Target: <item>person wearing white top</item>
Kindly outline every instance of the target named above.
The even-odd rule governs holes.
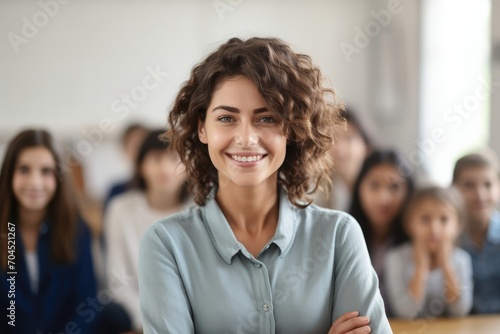
[[[187,198],[185,169],[175,152],[168,151],[168,144],[158,138],[165,131],[157,130],[151,132],[146,138],[140,149],[136,163],[136,173],[133,188],[112,200],[104,220],[106,262],[105,269],[107,285],[112,294],[113,301],[123,306],[131,319],[133,331],[142,332],[142,320],[139,305],[138,270],[138,260],[140,240],[148,228],[157,221],[187,207]]]

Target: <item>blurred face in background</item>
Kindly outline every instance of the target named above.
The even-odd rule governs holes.
[[[444,243],[453,243],[456,239],[460,231],[460,224],[457,209],[451,204],[432,198],[428,198],[420,201],[413,209],[407,221],[407,227],[408,233],[413,241],[425,244],[430,253],[435,255],[440,247]]]
[[[399,176],[397,168],[391,164],[383,163],[372,168],[363,179],[360,184],[359,192],[361,204],[363,210],[369,219],[374,231],[387,231],[392,221],[399,213],[402,209],[407,193],[407,186],[405,180]]]
[[[171,151],[154,149],[148,152],[145,156],[141,166],[141,174],[145,181],[147,192],[151,191],[158,194],[163,194],[166,196],[178,196],[181,188],[187,178],[184,165],[180,163],[179,155]]]
[[[123,143],[126,156],[131,160],[129,161],[135,161],[139,150],[144,140],[148,133],[147,129],[142,128],[138,128],[128,133]]]
[[[358,128],[354,125],[348,123],[347,130],[340,133],[331,150],[332,157],[334,161],[335,172],[346,182],[349,188],[352,188],[364,160],[369,152],[369,149],[364,140]]]
[[[44,211],[54,195],[56,190],[57,184],[55,172],[56,164],[52,154],[46,147],[41,147],[25,148],[19,155],[18,160],[14,171],[12,185],[15,197],[19,205],[19,209],[31,212],[40,212]]]
[[[474,167],[464,168],[460,173],[455,183],[457,187],[460,191],[465,202],[467,213],[472,223],[477,224],[484,227],[488,224],[496,205],[500,202],[500,182],[498,173],[494,168],[478,166]]]

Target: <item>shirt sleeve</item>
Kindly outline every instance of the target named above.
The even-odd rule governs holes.
[[[189,301],[176,262],[172,247],[160,223],[155,223],[147,232],[141,242],[139,261],[139,285],[141,310],[143,318],[143,330],[145,334],[168,333],[194,333],[194,326]]]
[[[459,317],[467,315],[470,311],[472,307],[473,297],[473,289],[472,266],[470,255],[461,249],[456,251],[456,255],[454,258],[454,268],[460,288],[460,297],[453,303],[448,304],[446,309],[447,315],[454,317]]]
[[[108,287],[112,287],[117,277],[124,275],[130,278],[126,284],[121,285],[119,290],[113,292],[113,300],[121,305],[125,308],[132,320],[132,325],[135,330],[142,330],[142,322],[139,303],[139,295],[136,269],[130,264],[132,260],[129,255],[126,233],[130,233],[129,229],[124,227],[124,216],[126,213],[126,209],[119,205],[121,202],[112,201],[105,219],[107,254],[106,269],[106,280]]]
[[[405,276],[405,272],[412,260],[410,257],[405,254],[405,248],[398,247],[389,251],[384,262],[384,267],[385,279],[389,302],[392,307],[391,309],[395,316],[399,318],[413,318],[418,316],[422,309],[424,304],[425,298],[422,298],[422,302],[417,302],[410,294],[408,287],[408,281]]]
[[[367,315],[370,319],[371,333],[393,333],[385,313],[384,303],[380,294],[377,275],[371,264],[365,241],[359,224],[350,215],[342,221],[343,225],[339,227],[335,240],[334,294],[332,319],[335,320],[346,312],[357,311],[362,315]]]

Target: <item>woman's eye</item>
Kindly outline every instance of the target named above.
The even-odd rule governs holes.
[[[218,118],[218,120],[224,123],[227,123],[232,121],[232,118],[229,116],[222,116]]]
[[[18,169],[21,174],[28,174],[29,172],[29,167],[25,166],[20,166]]]
[[[392,193],[394,193],[398,191],[399,189],[400,188],[398,183],[394,183],[394,184],[389,185],[389,188]]]
[[[42,172],[42,175],[46,175],[44,176],[51,175],[53,173],[53,169],[51,168],[43,168],[41,172]]]
[[[265,116],[261,118],[260,117],[259,121],[265,123],[271,123],[275,122],[275,119],[273,117],[267,116]]]
[[[449,220],[447,216],[443,216],[442,215],[441,220],[442,225],[446,225],[447,224]]]

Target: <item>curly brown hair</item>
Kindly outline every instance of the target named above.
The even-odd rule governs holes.
[[[245,41],[238,38],[232,38],[208,56],[205,60],[194,67],[189,78],[182,86],[175,100],[168,117],[169,129],[164,136],[178,152],[187,169],[189,180],[189,188],[197,205],[204,205],[212,188],[218,186],[218,173],[210,159],[207,146],[200,141],[198,135],[198,123],[205,120],[206,112],[214,92],[223,80],[237,76],[243,76],[251,80],[257,87],[270,109],[280,115],[288,140],[285,159],[279,170],[278,184],[287,192],[289,199],[295,206],[303,208],[311,203],[311,196],[319,187],[329,189],[331,184],[329,176],[333,164],[327,152],[332,145],[337,127],[345,122],[338,113],[344,106],[337,101],[334,89],[324,86],[322,73],[318,67],[314,66],[309,56],[294,52],[289,45],[277,38],[252,38]]]

